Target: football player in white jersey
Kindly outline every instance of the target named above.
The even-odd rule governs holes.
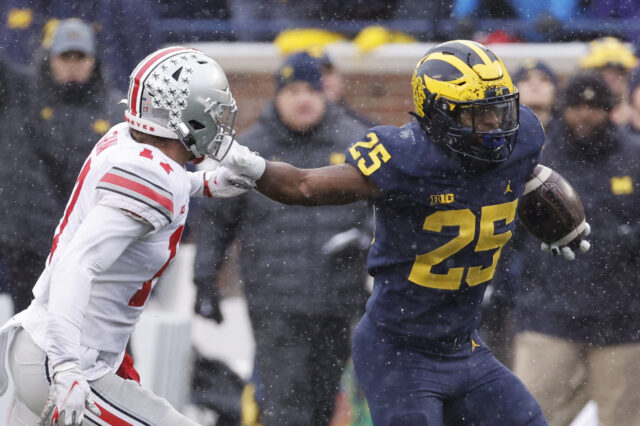
[[[224,72],[216,62],[197,50],[181,47],[170,47],[153,53],[143,60],[131,73],[125,122],[115,126],[97,143],[84,164],[55,234],[45,269],[32,290],[35,297],[28,309],[16,315],[0,332],[0,395],[6,388],[7,375],[4,369],[4,354],[8,353],[9,368],[15,381],[16,401],[9,425],[57,424],[74,425],[195,425],[165,401],[141,387],[136,381],[122,379],[116,373],[123,359],[129,337],[144,308],[150,292],[176,253],[184,226],[190,196],[228,197],[237,195],[252,187],[254,182],[221,166],[213,171],[192,173],[185,170],[186,161],[207,156],[221,160],[230,145],[237,109]]]

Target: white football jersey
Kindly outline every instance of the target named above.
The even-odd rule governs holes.
[[[130,335],[142,312],[152,289],[176,253],[184,227],[190,195],[193,190],[193,176],[159,149],[149,145],[138,143],[130,137],[128,124],[121,123],[110,130],[96,145],[83,166],[62,218],[56,230],[51,251],[44,271],[33,289],[35,299],[27,311],[23,325],[38,346],[48,352],[52,336],[46,336],[47,316],[50,297],[51,279],[58,265],[58,261],[68,248],[77,230],[94,207],[105,206],[125,211],[132,217],[148,223],[148,232],[133,241],[113,263],[93,279],[86,308],[83,321],[79,326],[81,335],[78,358],[88,380],[97,379],[109,371],[115,371],[120,363]],[[66,336],[58,336],[63,341]]]

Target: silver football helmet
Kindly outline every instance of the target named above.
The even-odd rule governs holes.
[[[219,161],[223,158],[230,145],[222,142],[233,137],[237,106],[231,93],[225,73],[218,63],[200,51],[190,48],[175,46],[159,50],[151,54],[139,63],[130,76],[125,119],[135,130],[165,138],[178,139],[197,157],[207,155]]]

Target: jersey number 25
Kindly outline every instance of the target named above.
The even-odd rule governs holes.
[[[474,251],[479,252],[497,249],[493,255],[493,260],[491,265],[487,267],[480,266],[458,267],[450,268],[446,274],[438,274],[431,271],[432,267],[441,263],[474,241],[476,230],[476,216],[470,209],[439,211],[428,216],[425,220],[423,230],[435,232],[441,232],[443,227],[459,227],[458,235],[445,244],[427,253],[417,255],[408,279],[413,283],[426,287],[447,290],[459,290],[465,270],[466,270],[466,283],[471,287],[492,279],[502,248],[511,237],[511,231],[495,234],[495,223],[504,220],[507,225],[515,219],[516,208],[518,199],[510,202],[482,207],[480,219],[480,227]]]

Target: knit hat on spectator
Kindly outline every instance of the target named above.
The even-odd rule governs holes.
[[[545,63],[541,61],[534,59],[526,59],[521,66],[512,76],[513,83],[517,85],[521,81],[527,79],[530,72],[536,70],[541,72],[546,75],[553,85],[557,87],[558,85],[557,77],[551,68]]]
[[[640,66],[638,66],[634,68],[630,71],[628,83],[629,87],[629,96],[630,98],[634,95],[633,94],[636,89],[640,84]]]
[[[287,57],[285,61],[281,66],[275,75],[276,91],[278,91],[288,84],[299,81],[305,82],[309,83],[314,90],[318,91],[322,91],[322,84],[321,63],[319,59],[310,55],[306,52],[300,52]]]
[[[564,107],[582,105],[587,105],[608,111],[612,109],[614,103],[612,94],[606,83],[598,73],[591,71],[583,71],[571,77],[567,83],[563,93]]]
[[[583,57],[579,61],[581,67],[587,69],[599,68],[608,66],[615,67],[628,71],[638,64],[638,59],[631,48],[624,42],[614,37],[602,37],[589,43],[589,52]]]
[[[91,27],[80,19],[74,18],[61,21],[56,29],[51,42],[50,51],[51,55],[57,55],[72,51],[77,51],[89,56],[95,56],[95,40],[94,33]]]

